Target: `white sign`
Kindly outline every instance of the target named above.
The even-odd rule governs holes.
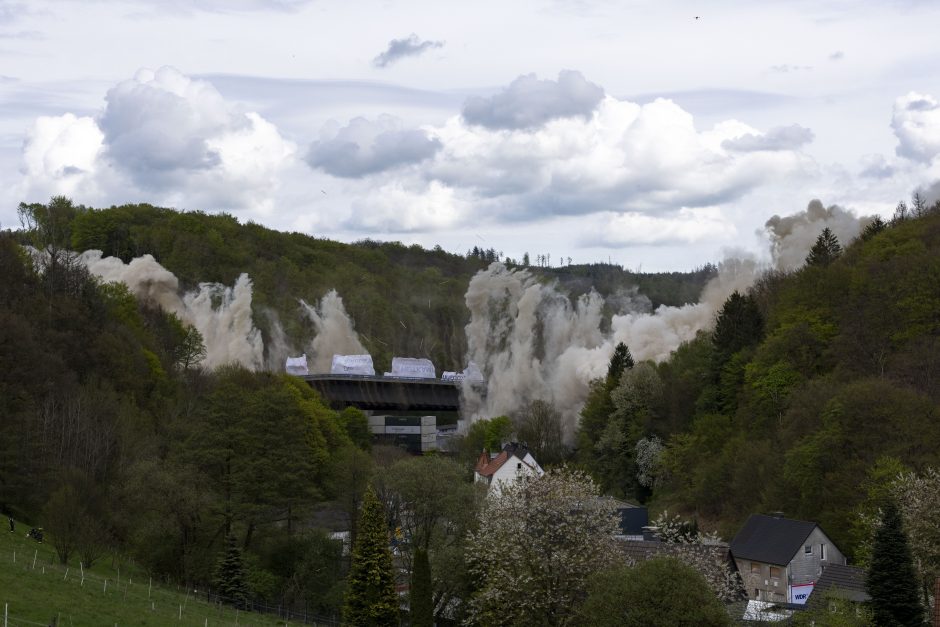
[[[331,370],[331,374],[342,374],[365,375],[374,376],[375,372],[372,360],[371,355],[366,354],[364,355],[333,355]]]
[[[301,357],[288,357],[286,361],[286,372],[289,374],[302,376],[310,374],[309,373],[306,356],[304,353]]]
[[[429,359],[419,358],[394,357],[392,361],[392,366],[391,375],[396,377],[415,378],[425,378],[436,379],[436,372],[433,364]]]
[[[810,584],[795,585],[791,586],[790,590],[791,594],[790,603],[797,604],[805,604],[814,588],[815,583],[808,583]]]

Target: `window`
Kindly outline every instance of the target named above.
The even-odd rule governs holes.
[[[754,574],[760,574],[761,572],[761,566],[760,564],[755,562],[751,562],[750,565],[750,572]]]
[[[805,545],[804,548],[804,554],[807,555],[812,555],[813,551],[812,549],[812,545]]]
[[[823,560],[827,560],[827,546],[825,543],[821,543],[820,546],[820,559]]]
[[[770,568],[770,577],[774,579],[780,579],[782,574],[782,570],[778,567],[772,566]]]

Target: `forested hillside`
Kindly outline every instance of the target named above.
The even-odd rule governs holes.
[[[182,289],[192,289],[203,281],[232,285],[241,273],[247,273],[254,283],[253,318],[268,345],[273,332],[269,311],[274,311],[297,352],[304,350],[314,331],[308,320],[301,314],[298,299],[314,304],[332,288],[338,291],[366,349],[373,355],[377,371],[388,370],[392,355],[429,357],[440,370],[463,370],[466,351],[464,327],[470,318],[463,298],[471,275],[501,257],[497,251],[474,247],[464,256],[392,242],[363,241],[350,245],[298,233],[281,233],[253,223],[242,224],[227,214],[184,213],[143,204],[97,209],[78,206],[61,197],[45,205],[21,206],[27,222],[35,227],[30,233],[17,233],[21,242],[46,246],[51,238],[58,246],[79,252],[95,248],[126,262],[148,253],[179,278]],[[604,296],[621,295],[609,303],[643,307],[694,303],[716,268],[708,265],[691,273],[634,273],[610,264],[534,267],[530,271],[549,280],[556,280],[576,296],[594,287]],[[35,235],[42,234],[45,239],[37,242]]]
[[[295,378],[231,366],[210,370],[198,368],[206,348],[200,333],[172,313],[118,283],[102,283],[70,251],[97,249],[126,261],[149,253],[180,279],[180,291],[209,280],[231,285],[242,272],[254,280],[252,315],[256,326],[270,336],[272,310],[293,338],[309,338],[312,330],[299,312],[298,298],[315,301],[332,288],[340,292],[365,346],[375,354],[377,368],[387,367],[392,355],[430,356],[440,368],[462,367],[466,342],[463,328],[468,315],[463,298],[470,277],[496,257],[496,251],[472,250],[466,257],[392,243],[341,244],[300,234],[280,233],[222,215],[177,212],[143,205],[91,210],[57,197],[47,205],[21,206],[26,230],[0,233],[0,509],[46,530],[64,564],[93,564],[104,556],[130,557],[155,576],[212,587],[220,582],[220,561],[234,545],[244,560],[244,593],[256,600],[337,616],[349,560],[319,526],[314,510],[323,506],[348,517],[355,530],[357,508],[376,465],[387,466],[374,481],[385,481],[403,507],[440,488],[439,502],[447,504],[447,533],[422,531],[439,573],[434,579],[435,593],[456,598],[467,595],[462,553],[463,529],[476,516],[465,468],[450,460],[429,459],[433,473],[396,450],[372,453],[365,417],[352,408],[338,413],[326,408],[310,388]],[[534,273],[578,293],[600,275],[602,289],[646,305],[694,300],[714,268],[688,274],[636,275],[611,265],[532,268]],[[638,297],[637,284],[656,296],[649,302]],[[24,244],[46,252],[34,255]]]
[[[905,468],[918,471],[940,464],[940,210],[936,206],[915,219],[902,214],[889,225],[877,221],[843,251],[831,235],[821,237],[804,267],[792,273],[769,272],[746,294],[734,294],[720,311],[714,333],[702,333],[659,366],[642,362],[595,384],[582,416],[579,458],[613,492],[651,500],[651,504],[697,517],[705,526],[717,526],[729,538],[750,512],[782,511],[792,517],[817,521],[852,556],[868,531],[860,529],[858,513],[871,505],[867,501]]]

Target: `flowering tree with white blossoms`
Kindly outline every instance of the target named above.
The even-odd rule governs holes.
[[[671,517],[664,511],[651,525],[656,528],[657,534],[661,541],[668,546],[668,554],[696,570],[705,578],[715,595],[723,602],[730,602],[741,599],[743,595],[743,585],[737,572],[733,571],[725,556],[726,552],[718,548],[723,544],[718,536],[713,533],[704,534],[694,529],[677,515]]]
[[[479,528],[468,536],[467,559],[470,570],[478,584],[478,591],[471,601],[471,621],[483,625],[565,625],[573,623],[575,608],[585,595],[586,581],[590,575],[612,565],[618,557],[613,536],[617,532],[618,520],[615,507],[609,499],[598,499],[599,491],[591,478],[584,473],[562,467],[548,472],[541,477],[523,476],[486,500],[479,517]]]
[[[940,472],[935,468],[928,468],[919,475],[913,472],[901,474],[895,481],[892,488],[904,521],[904,527],[909,539],[914,561],[926,589],[940,576]]]

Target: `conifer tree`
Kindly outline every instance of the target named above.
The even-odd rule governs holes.
[[[420,547],[415,549],[414,562],[410,592],[410,620],[412,627],[433,627],[433,605],[430,566],[427,551]]]
[[[825,227],[817,239],[806,259],[808,265],[819,266],[826,267],[842,254],[842,248],[836,237],[828,227]]]
[[[385,515],[382,506],[376,496],[374,489],[370,486],[367,490],[363,501],[347,584],[343,615],[344,623],[356,626],[392,626],[398,624],[398,601],[394,584],[394,575]]]
[[[226,550],[217,565],[216,574],[216,583],[220,596],[239,607],[243,607],[247,604],[248,592],[242,558],[242,554],[234,535],[229,534],[226,538]]]
[[[635,364],[628,347],[623,342],[619,342],[616,347],[614,353],[609,362],[607,377],[608,386],[612,388],[618,384],[624,371],[628,369],[633,368]]]
[[[887,225],[883,219],[876,215],[875,218],[866,226],[861,235],[861,239],[864,241],[868,241],[876,235],[886,229]]]
[[[900,513],[894,501],[889,501],[884,507],[880,526],[875,532],[872,558],[866,581],[867,589],[872,598],[871,604],[876,624],[885,627],[920,627],[923,623],[923,610],[919,600],[918,584],[907,538],[904,532]]]

